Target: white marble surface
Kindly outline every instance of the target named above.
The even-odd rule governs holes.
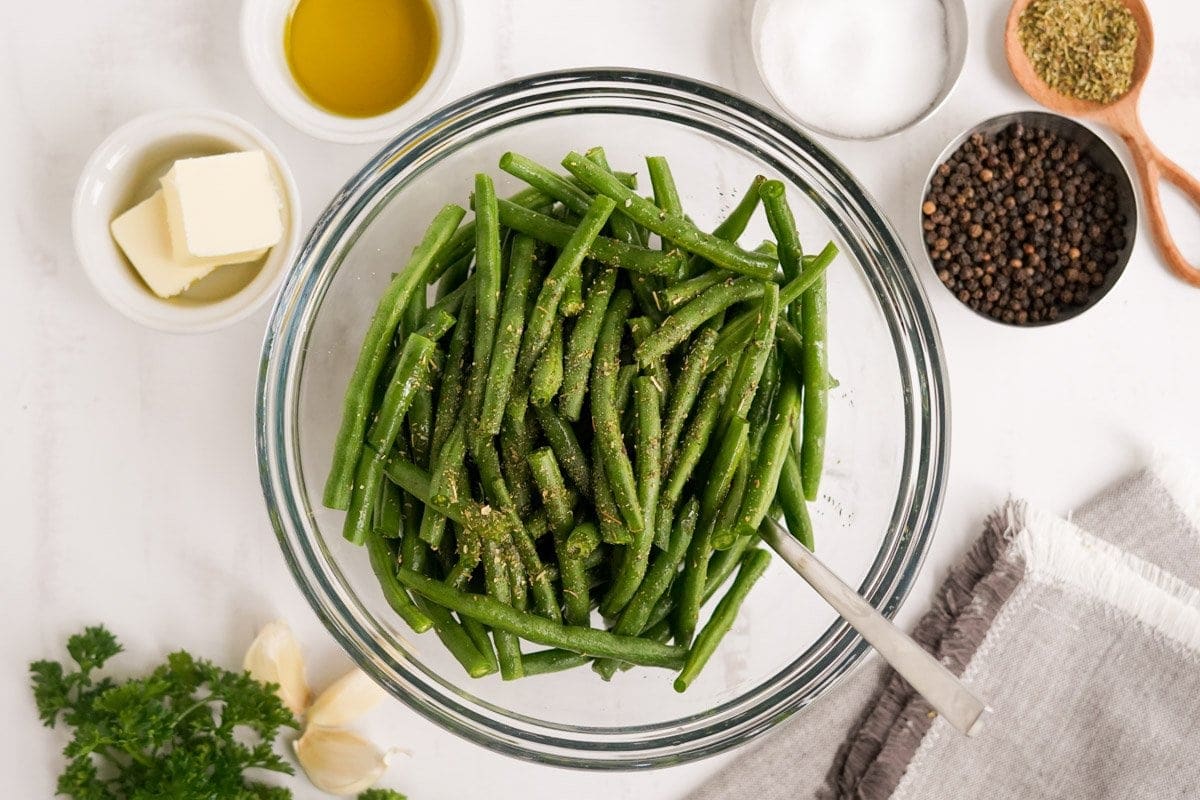
[[[9,797],[50,797],[62,739],[37,729],[24,669],[31,658],[58,655],[64,637],[88,622],[105,621],[128,645],[125,668],[143,667],[169,647],[182,646],[234,664],[258,625],[278,615],[289,619],[309,647],[315,679],[333,676],[347,663],[305,604],[285,570],[263,510],[253,453],[252,396],[264,312],[225,332],[183,339],[139,328],[105,306],[86,281],[72,252],[68,204],[78,172],[91,149],[113,128],[139,113],[170,106],[205,105],[228,109],[261,126],[280,145],[298,175],[308,222],[374,148],[330,145],[307,138],[274,116],[247,83],[236,41],[237,0],[64,0],[25,4],[8,0],[0,5],[0,275],[0,502],[6,527],[0,569],[0,604],[4,617],[0,664],[0,763]],[[1200,454],[1200,293],[1171,278],[1157,260],[1144,228],[1128,273],[1105,303],[1076,322],[1035,332],[1012,330],[977,320],[920,268],[941,326],[952,381],[953,470],[939,536],[903,618],[912,620],[949,564],[973,536],[984,513],[1011,492],[1064,513],[1098,487],[1143,462],[1154,447]],[[746,31],[750,2],[725,0],[572,2],[462,0],[468,11],[464,61],[450,91],[455,97],[507,77],[566,66],[627,65],[677,71],[768,101],[750,59]],[[373,724],[378,736],[411,750],[389,777],[416,800],[458,797],[481,791],[491,798],[670,798],[701,782],[722,760],[647,774],[603,777],[536,768],[467,745],[398,706]],[[961,83],[946,108],[921,127],[893,140],[870,144],[828,143],[873,192],[915,249],[914,206],[929,165],[951,135],[988,115],[1031,106],[1004,69],[999,38],[1006,2],[969,0],[973,40]],[[1200,58],[1195,50],[1200,7],[1186,0],[1152,0],[1159,54],[1143,101],[1146,125],[1165,151],[1196,173],[1200,169]],[[1176,227],[1193,259],[1200,261],[1200,223],[1178,204]],[[296,781],[298,798],[320,796]]]

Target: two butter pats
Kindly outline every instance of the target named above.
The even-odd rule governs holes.
[[[150,197],[122,214],[111,223],[112,236],[153,294],[166,299],[177,295],[221,266],[255,262],[280,241],[284,233],[280,197],[266,156],[261,150],[178,160],[160,182],[161,188]]]

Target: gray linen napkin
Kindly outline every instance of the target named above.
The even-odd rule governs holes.
[[[759,800],[804,797],[928,800],[947,798],[1165,798],[1200,797],[1200,740],[1193,737],[1200,720],[1200,590],[1200,487],[1200,474],[1181,462],[1163,461],[1109,489],[1067,522],[1013,500],[988,519],[983,536],[951,573],[913,635],[986,698],[992,709],[983,733],[973,740],[956,735],[903,681],[875,662],[851,676],[813,708],[745,755],[693,797],[704,800],[752,794]]]

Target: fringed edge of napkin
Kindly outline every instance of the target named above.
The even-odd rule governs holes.
[[[1190,524],[1191,530],[1200,532],[1200,470],[1191,462],[1173,454],[1158,452],[1150,469]]]
[[[966,556],[950,572],[937,593],[932,607],[914,629],[913,637],[926,649],[937,654],[942,663],[953,673],[960,676],[986,636],[1000,610],[1022,580],[1024,566],[1020,558],[1013,558],[1012,540],[1020,526],[1013,525],[1016,506],[1011,501],[987,519],[983,534]],[[866,714],[836,758],[827,782],[836,796],[844,798],[887,798],[898,783],[937,715],[933,708],[896,674],[891,672],[882,690],[868,707]]]
[[[1026,566],[1026,577],[1039,582],[1064,586],[1096,602],[1109,611],[1127,615],[1175,644],[1175,649],[1195,654],[1200,653],[1200,591],[1158,566],[1047,512],[1023,505],[1021,509],[1021,526],[1012,542]]]

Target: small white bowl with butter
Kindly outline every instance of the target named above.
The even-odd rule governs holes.
[[[291,174],[277,148],[257,129],[233,115],[213,110],[172,110],[142,116],[120,128],[99,146],[85,167],[74,197],[73,228],[76,247],[83,268],[100,295],[125,316],[148,327],[176,333],[199,333],[223,328],[245,318],[273,297],[300,242],[300,198]]]

